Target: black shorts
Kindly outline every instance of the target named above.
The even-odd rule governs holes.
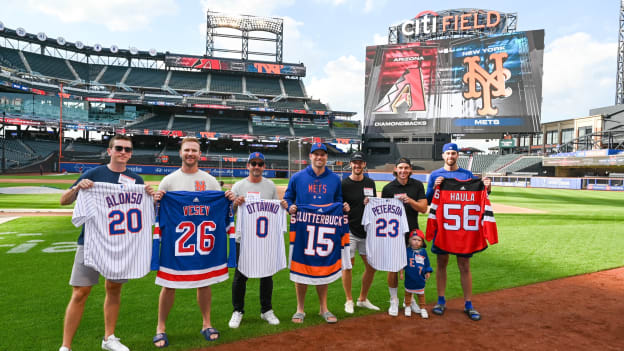
[[[466,254],[461,254],[451,253],[441,249],[434,244],[433,243],[431,250],[431,252],[438,255],[445,254],[451,254],[457,256],[457,257],[470,258],[472,257],[474,253]]]

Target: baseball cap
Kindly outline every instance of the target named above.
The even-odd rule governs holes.
[[[315,152],[317,150],[321,150],[326,152],[327,154],[327,148],[324,143],[317,142],[312,145],[310,152],[311,153]]]
[[[248,162],[254,159],[266,160],[263,154],[259,152],[254,152],[249,155]]]
[[[420,229],[415,229],[410,232],[409,238],[411,238],[415,236],[417,236],[421,238],[423,242],[423,248],[426,248],[426,242],[424,234]]]
[[[405,157],[401,157],[396,161],[395,165],[397,165],[397,166],[402,163],[406,163],[412,167],[410,159],[409,159]]]
[[[458,151],[458,147],[457,144],[453,143],[448,143],[443,146],[442,151],[445,152],[449,150]]]
[[[351,156],[350,160],[351,162],[356,161],[365,161],[365,158],[363,153],[361,152],[354,152]]]

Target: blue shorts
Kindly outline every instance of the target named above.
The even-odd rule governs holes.
[[[431,252],[437,255],[446,254],[451,254],[459,257],[470,258],[472,257],[474,253],[466,254],[461,254],[451,253],[441,249],[434,244],[433,243],[431,250]]]

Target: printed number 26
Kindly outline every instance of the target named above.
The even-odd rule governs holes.
[[[193,256],[196,251],[201,255],[208,255],[214,247],[215,236],[211,233],[214,232],[216,228],[216,224],[212,221],[203,221],[197,226],[192,221],[185,221],[178,224],[176,228],[176,233],[181,233],[181,234],[175,243],[175,256]],[[190,242],[191,237],[195,234],[196,242]]]

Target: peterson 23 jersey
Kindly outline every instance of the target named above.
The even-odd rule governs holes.
[[[351,264],[349,252],[349,233],[348,218],[342,211],[343,203],[333,203],[328,205],[303,205],[297,204],[297,214],[291,216],[290,233],[290,279],[294,282],[311,285],[319,285],[328,284],[340,278],[342,269],[351,269]]]
[[[228,267],[234,267],[236,254],[235,249],[233,218],[231,204],[222,191],[206,191],[198,192],[174,191],[165,193],[160,204],[153,242],[152,269],[158,270],[155,284],[171,288],[195,288],[207,286],[224,281],[228,279]],[[231,248],[228,257],[228,240]]]
[[[140,278],[146,275],[149,271],[151,252],[151,233],[154,220],[154,206],[152,197],[147,194],[143,185],[127,184],[118,184],[95,182],[93,187],[79,191],[71,222],[76,226],[84,225],[84,261],[85,265],[93,268],[108,280],[134,279]]]
[[[287,213],[281,206],[279,200],[268,200],[252,199],[248,196],[246,201],[238,208],[236,227],[237,231],[241,233],[240,248],[238,267],[239,271],[248,278],[261,278],[273,275],[282,269],[286,268],[286,260],[284,242],[284,233],[286,229]]]
[[[366,245],[367,259],[370,265],[377,270],[392,272],[397,272],[404,268],[407,264],[407,260],[405,254],[405,233],[409,232],[409,227],[403,203],[400,200],[392,198],[370,198],[368,203],[365,208],[362,223],[367,233],[366,238]]]
[[[449,253],[458,254],[472,254],[486,249],[489,243],[495,245],[498,241],[498,235],[495,221],[490,201],[489,202],[487,191],[481,179],[459,180],[450,178],[443,181],[440,186],[435,188],[427,222],[426,239],[433,242],[435,246]]]

